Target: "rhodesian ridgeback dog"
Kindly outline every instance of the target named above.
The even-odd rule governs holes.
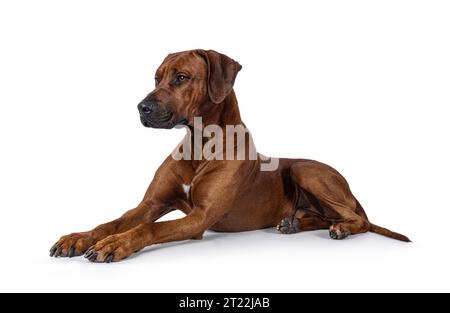
[[[200,238],[207,229],[222,232],[236,232],[275,227],[283,234],[322,229],[329,229],[330,238],[341,239],[351,235],[370,231],[409,243],[408,237],[375,225],[369,221],[362,207],[351,191],[345,178],[333,168],[317,161],[302,159],[279,159],[276,169],[262,171],[263,156],[259,154],[251,159],[249,151],[239,158],[231,159],[220,158],[223,147],[231,148],[231,154],[239,153],[237,141],[230,144],[230,139],[225,139],[222,147],[216,145],[215,158],[197,157],[192,145],[195,140],[200,148],[206,148],[214,136],[195,139],[195,117],[202,117],[202,127],[213,126],[227,134],[228,126],[245,126],[242,122],[233,86],[241,65],[229,57],[212,50],[193,50],[168,55],[156,72],[154,89],[138,106],[141,122],[146,127],[170,129],[176,127],[186,127],[187,134],[178,150],[191,157],[175,159],[172,153],[159,167],[141,203],[118,219],[98,226],[89,231],[76,233],[64,236],[51,248],[50,255],[57,257],[71,257],[83,255],[92,262],[110,262],[122,260],[147,246],[160,243]],[[180,210],[187,215],[183,218],[167,221],[156,221],[172,210]],[[250,151],[255,148],[247,131],[243,147]],[[185,149],[184,144],[192,144]]]

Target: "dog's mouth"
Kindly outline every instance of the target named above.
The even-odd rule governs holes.
[[[146,127],[153,128],[171,129],[178,125],[187,125],[187,119],[179,115],[168,107],[168,105],[162,105],[152,100],[145,100],[145,99],[138,104],[138,109],[140,116],[141,123]]]
[[[151,128],[167,129],[171,129],[178,125],[187,125],[187,120],[186,118],[174,119],[172,113],[168,113],[162,116],[153,116],[151,117],[140,114],[140,119],[143,126]]]

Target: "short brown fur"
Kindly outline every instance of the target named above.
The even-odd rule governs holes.
[[[150,245],[188,239],[200,239],[207,229],[224,232],[233,232],[253,230],[276,226],[283,233],[330,228],[330,236],[335,239],[342,239],[349,235],[370,231],[403,241],[410,241],[406,237],[370,223],[363,209],[352,193],[346,180],[333,168],[317,161],[301,159],[281,159],[277,171],[260,171],[261,159],[229,160],[175,160],[169,155],[157,171],[141,203],[118,219],[98,226],[90,231],[63,236],[51,249],[51,256],[70,257],[84,254],[90,261],[99,262],[119,261]],[[157,87],[143,101],[150,100],[163,106],[161,116],[171,116],[169,120],[158,126],[158,119],[148,121],[151,127],[171,128],[182,119],[189,132],[182,141],[192,141],[193,121],[194,116],[202,116],[204,126],[215,123],[225,130],[225,125],[243,125],[233,87],[234,81],[241,66],[229,57],[211,50],[192,50],[169,55],[157,70]],[[180,210],[187,215],[181,219],[160,222],[155,221],[172,210]],[[181,71],[190,77],[188,82],[175,86],[172,79],[174,74]],[[183,185],[191,185],[187,195],[183,189]],[[246,141],[247,149],[253,143]]]

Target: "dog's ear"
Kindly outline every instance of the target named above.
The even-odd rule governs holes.
[[[213,103],[221,103],[232,90],[237,73],[241,70],[242,66],[236,61],[228,57],[213,50],[198,50],[198,53],[206,60],[208,73],[207,80],[209,97]]]

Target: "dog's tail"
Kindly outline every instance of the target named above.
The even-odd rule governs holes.
[[[405,242],[411,242],[411,240],[407,237],[401,234],[397,233],[385,228],[378,226],[374,224],[370,223],[370,231],[384,236],[388,237]]]
[[[376,225],[371,223],[370,222],[363,208],[359,202],[360,201],[356,200],[357,204],[356,213],[365,219],[370,223],[370,227],[369,231],[391,238],[405,242],[411,242],[411,240],[407,237],[401,234],[394,232],[390,230]]]

